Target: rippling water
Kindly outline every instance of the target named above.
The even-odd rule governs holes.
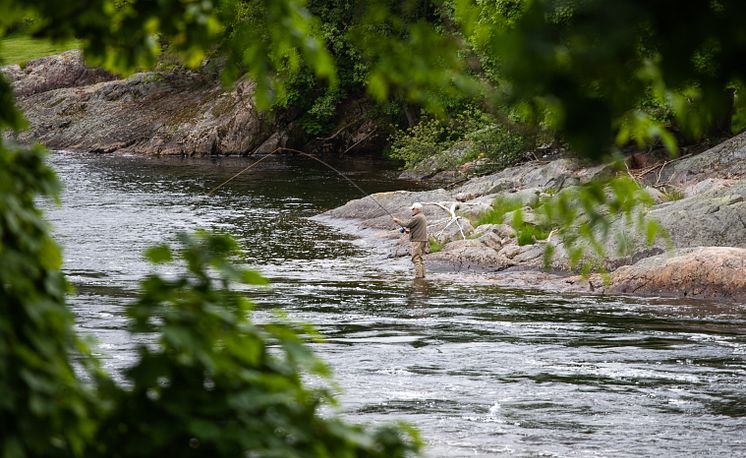
[[[220,229],[236,235],[246,252],[246,261],[272,279],[273,288],[250,293],[263,308],[280,304],[294,319],[314,324],[327,339],[315,349],[334,367],[344,414],[350,419],[367,422],[410,421],[422,431],[429,456],[746,456],[746,306],[673,300],[561,295],[461,283],[453,275],[434,275],[424,284],[412,284],[408,261],[386,259],[378,245],[355,238],[309,217],[359,195],[342,179],[317,164],[297,157],[268,160],[208,198],[206,192],[251,162],[237,159],[220,161],[140,158],[53,153],[51,161],[65,185],[62,208],[49,208],[48,215],[65,250],[65,272],[78,291],[70,300],[82,331],[97,337],[106,367],[117,371],[133,361],[136,342],[124,331],[123,305],[137,293],[137,280],[150,271],[141,254],[148,245],[174,240],[177,232],[199,228]],[[335,163],[369,192],[414,185],[395,181],[393,171],[382,170],[377,163]]]

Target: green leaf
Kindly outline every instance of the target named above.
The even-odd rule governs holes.
[[[256,285],[265,285],[269,284],[269,280],[261,275],[261,274],[255,271],[247,270],[242,270],[242,279],[243,283],[247,284]]]
[[[171,262],[173,258],[171,250],[167,245],[159,245],[148,248],[145,252],[145,257],[152,263],[157,264],[161,264]]]

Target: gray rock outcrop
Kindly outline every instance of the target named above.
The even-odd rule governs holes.
[[[658,185],[670,185],[682,188],[688,188],[709,179],[729,180],[743,178],[746,174],[746,131],[715,146],[700,154],[666,162],[658,169],[646,176],[648,182]]]
[[[50,148],[96,152],[117,152],[148,155],[192,155],[267,154],[281,147],[290,147],[316,153],[331,151],[357,152],[380,149],[380,142],[387,137],[386,130],[372,118],[365,115],[364,100],[350,100],[339,109],[339,126],[332,136],[314,139],[302,129],[297,119],[301,113],[267,114],[258,112],[254,103],[255,82],[241,80],[229,88],[222,87],[217,71],[207,64],[196,72],[180,68],[171,70],[139,73],[125,79],[119,79],[99,69],[87,67],[76,50],[31,61],[23,68],[17,65],[5,66],[0,71],[12,84],[19,105],[29,122],[29,128],[14,140],[26,143],[39,142]]]
[[[26,69],[32,69],[25,77],[17,77],[14,82],[18,105],[29,121],[29,129],[18,136],[20,142],[39,142],[51,148],[104,152],[120,152],[154,155],[204,155],[216,153],[238,153],[256,150],[271,136],[272,127],[255,108],[252,101],[254,83],[244,81],[237,83],[231,90],[225,90],[214,76],[183,70],[166,73],[142,72],[126,79],[98,78],[100,71],[86,68],[75,51],[30,62]]]
[[[1,68],[0,72],[13,86],[16,97],[21,98],[31,95],[62,88],[74,88],[117,79],[114,75],[100,69],[87,67],[83,62],[79,51],[69,51],[59,55],[40,58],[31,61],[22,67],[17,64],[9,65]]]
[[[590,281],[570,276],[572,271],[566,248],[559,237],[522,245],[518,243],[518,234],[506,224],[486,224],[469,227],[465,238],[451,234],[441,239],[444,244],[441,251],[428,255],[427,262],[434,271],[491,272],[497,284],[520,271],[534,272],[538,280],[534,286],[552,289],[650,295],[671,295],[702,298],[744,299],[746,248],[746,134],[742,134],[699,155],[647,166],[651,173],[641,178],[648,187],[655,203],[647,212],[646,217],[657,221],[670,235],[670,239],[659,238],[653,246],[647,246],[645,230],[620,218],[612,222],[609,237],[604,240],[605,256],[597,260],[590,250],[586,250],[587,262],[611,270],[611,286],[606,286],[598,279]],[[405,215],[410,201],[439,201],[447,206],[459,203],[459,214],[473,222],[486,212],[496,197],[523,205],[523,221],[530,222],[537,218],[532,209],[537,200],[551,193],[586,183],[595,178],[616,172],[609,166],[585,167],[572,159],[527,163],[491,175],[473,179],[454,189],[415,193],[401,192],[380,194],[375,197]],[[332,217],[358,219],[361,226],[383,229],[390,239],[399,239],[391,220],[373,201],[356,200],[327,214]],[[425,207],[432,234],[449,221],[449,215],[437,207]],[[538,273],[545,268],[545,247],[552,245],[554,253],[550,265],[556,276]],[[406,255],[406,246],[400,238],[395,255]],[[669,185],[680,191],[678,195],[665,192]],[[531,276],[521,275],[524,284]],[[508,212],[504,221],[511,220]]]
[[[728,181],[728,185],[718,186],[707,192],[698,192],[679,200],[664,202],[654,206],[648,213],[647,217],[658,222],[670,235],[670,240],[659,237],[653,246],[647,246],[645,231],[635,227],[626,227],[620,219],[611,227],[616,236],[608,240],[606,246],[606,266],[612,270],[623,265],[632,264],[646,257],[663,253],[669,248],[678,249],[705,246],[735,247],[746,248],[746,179]],[[690,187],[697,187],[696,183]]]
[[[442,189],[418,192],[401,191],[377,193],[363,198],[351,200],[347,204],[327,212],[328,217],[363,220],[366,227],[381,228],[396,228],[387,212],[402,219],[406,218],[409,213],[409,208],[413,202],[420,202],[424,203],[446,201],[452,200],[450,193]],[[428,220],[432,221],[442,217],[444,212],[438,207],[431,205],[425,205],[423,211]]]

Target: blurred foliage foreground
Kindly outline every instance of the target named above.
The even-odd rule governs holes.
[[[66,283],[60,271],[62,257],[33,201],[38,196],[54,197],[59,186],[40,149],[0,149],[0,406],[0,457],[74,456],[131,457],[137,456],[376,457],[411,456],[421,446],[416,432],[405,424],[368,429],[341,421],[331,413],[320,415],[319,408],[335,404],[327,387],[309,388],[303,378],[328,378],[329,370],[306,345],[314,331],[278,321],[260,325],[250,321],[251,303],[236,290],[242,285],[265,285],[265,278],[230,263],[238,245],[227,236],[200,233],[180,236],[181,246],[175,251],[166,245],[152,248],[145,254],[153,263],[174,263],[184,274],[169,279],[153,274],[142,281],[140,297],[126,308],[131,333],[147,335],[135,364],[125,371],[123,382],[117,383],[107,374],[73,331],[73,318],[65,303]]]

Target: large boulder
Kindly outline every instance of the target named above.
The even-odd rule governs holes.
[[[612,235],[606,244],[607,266],[612,269],[622,265],[634,263],[643,258],[662,253],[670,248],[678,249],[705,246],[729,246],[746,248],[746,180],[739,180],[729,186],[716,187],[713,191],[697,194],[680,200],[667,202],[654,206],[645,216],[656,221],[670,234],[670,240],[660,236],[652,247],[647,245],[645,229],[635,225],[627,226],[622,218],[613,224],[610,232]]]
[[[13,87],[16,97],[22,98],[29,95],[38,94],[55,89],[79,87],[116,79],[115,76],[103,70],[86,66],[82,59],[80,51],[74,50],[57,55],[45,57],[33,60],[22,66],[15,64],[0,68],[0,73],[9,80]]]
[[[216,77],[201,73],[182,70],[165,74],[148,72],[135,75],[125,80],[106,81],[79,87],[65,87],[19,96],[18,105],[29,120],[29,129],[20,135],[19,141],[40,142],[51,148],[104,152],[116,151],[153,155],[199,155],[254,152],[271,134],[271,127],[254,107],[253,98],[255,83],[245,81],[239,82],[231,90],[225,90]]]
[[[746,180],[742,180],[730,187],[724,187],[711,192],[697,195],[658,206],[649,212],[649,216],[657,220],[669,231],[675,247],[720,246],[746,247]]]
[[[425,203],[423,211],[430,222],[448,216],[441,208],[433,205],[427,205],[428,202],[447,202],[451,200],[451,194],[443,189],[438,190],[417,192],[401,191],[376,193],[366,197],[352,200],[340,207],[327,211],[325,215],[336,218],[369,220],[371,227],[386,227],[383,222],[392,220],[389,213],[402,219],[406,218],[409,213],[409,208],[413,202]],[[381,224],[375,224],[371,221],[380,219]]]
[[[614,168],[608,165],[603,165],[591,167],[584,167],[579,161],[571,159],[559,159],[546,162],[530,162],[507,168],[500,172],[471,180],[455,190],[454,194],[476,197],[531,188],[543,191],[549,189],[560,190],[570,186],[586,183],[596,178],[610,174]]]
[[[613,270],[625,265],[634,264],[642,259],[661,254],[671,250],[704,246],[729,246],[746,248],[746,180],[731,181],[726,185],[715,186],[711,191],[699,193],[679,200],[664,202],[654,206],[644,213],[646,220],[657,222],[664,231],[658,235],[652,245],[648,245],[646,227],[640,225],[636,216],[629,221],[624,216],[614,219],[605,237],[599,239],[603,248],[603,259],[585,240],[579,240],[578,244],[585,248],[582,263]],[[562,241],[555,239],[557,253],[562,255],[552,264],[556,268],[566,270],[570,268]]]
[[[606,292],[646,295],[659,295],[698,298],[699,299],[718,299],[722,298],[741,301],[746,300],[746,249],[727,247],[700,247],[691,249],[679,250],[670,255],[666,254],[644,259],[633,265],[622,267],[611,274],[611,285],[606,288]]]
[[[468,240],[459,240],[449,243],[443,247],[442,251],[428,255],[426,259],[427,264],[433,267],[437,270],[444,269],[458,271],[496,271],[503,270],[516,264],[514,262],[479,240],[470,239]]]

